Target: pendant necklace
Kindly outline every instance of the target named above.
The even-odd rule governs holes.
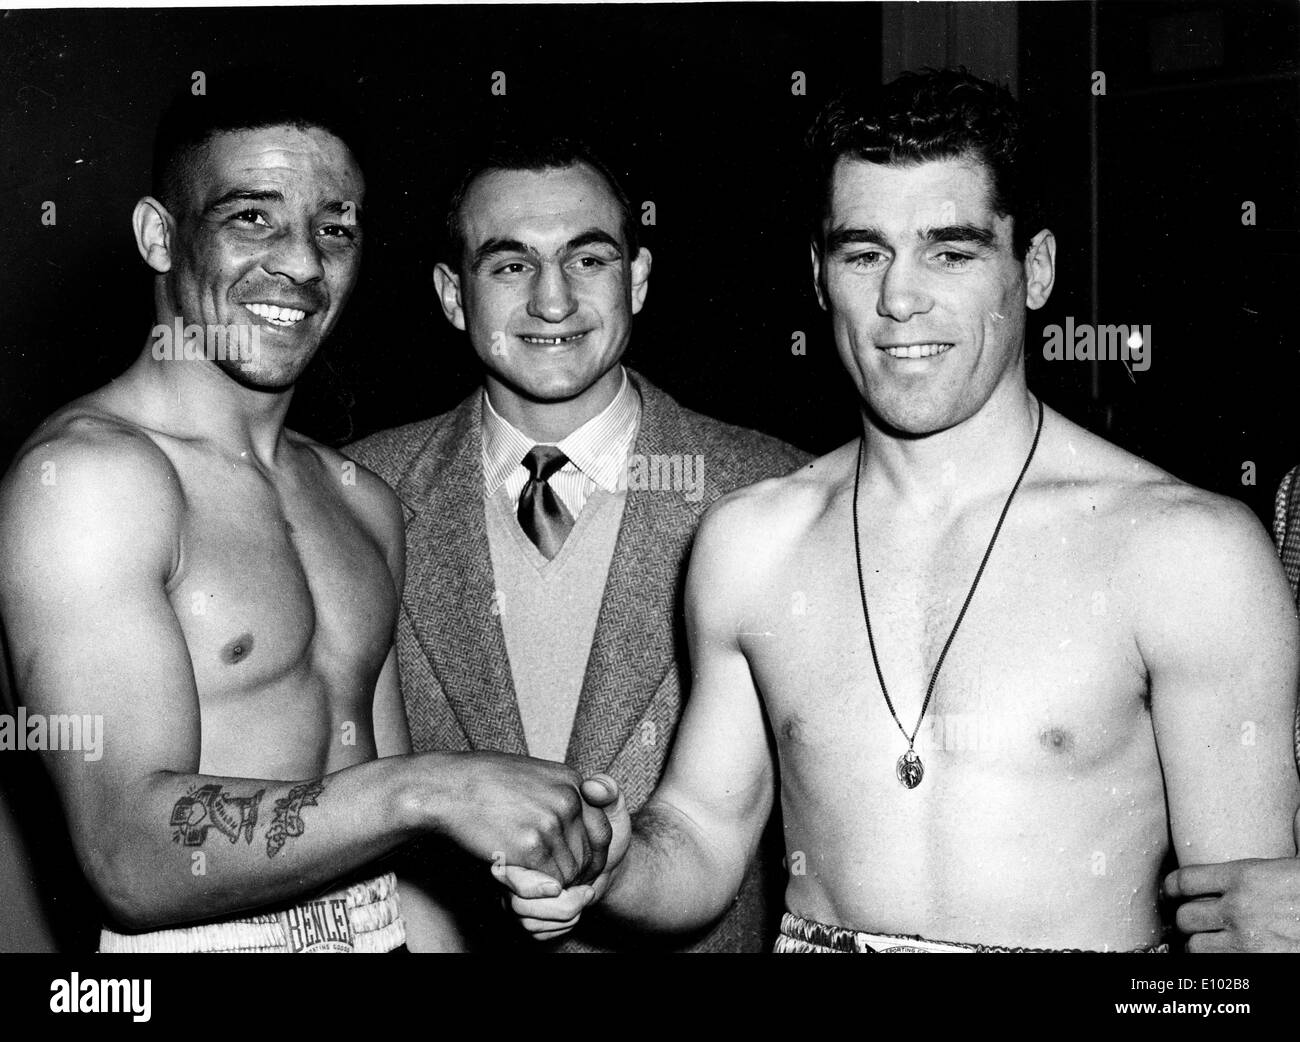
[[[917,723],[910,736],[903,726],[888,693],[876,651],[867,602],[862,566],[858,514],[859,492],[865,437],[859,440],[853,499],[853,527],[858,579],[864,618],[874,666],[884,699],[896,725],[908,743],[908,748],[899,758],[896,765],[896,775],[900,783],[909,790],[917,787],[924,777],[924,765],[913,747],[932,697],[941,667],[985,569],[1011,504],[1027,472],[1036,451],[1043,426],[1044,408],[1040,397],[1036,431],[1029,453],[1005,503],[971,586],[933,670]]]

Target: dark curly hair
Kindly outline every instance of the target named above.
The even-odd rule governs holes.
[[[904,73],[883,88],[861,86],[848,89],[824,108],[806,136],[810,197],[810,223],[814,244],[822,246],[822,224],[827,214],[832,173],[843,155],[879,164],[907,164],[973,155],[989,171],[994,212],[1013,218],[1013,244],[1017,257],[1024,259],[1031,239],[1042,227],[1042,210],[1027,170],[1021,109],[1006,87],[976,77],[964,69],[929,69]]]

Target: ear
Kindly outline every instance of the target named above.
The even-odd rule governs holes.
[[[172,264],[170,245],[175,223],[165,206],[153,197],[147,196],[139,200],[133,212],[133,228],[138,249],[145,262],[159,274],[168,272]]]
[[[466,330],[466,325],[459,277],[447,264],[439,262],[435,267],[433,275],[434,286],[447,320],[456,328],[462,331]]]
[[[648,290],[648,281],[652,265],[652,256],[647,249],[641,248],[630,266],[631,276],[631,291],[632,314],[638,314],[643,306]]]
[[[822,259],[821,252],[816,242],[810,242],[810,253],[812,272],[814,283],[814,291],[819,305],[824,311],[828,310],[822,278]]]
[[[1030,244],[1023,263],[1027,286],[1026,293],[1026,306],[1031,309],[1040,309],[1047,301],[1054,286],[1056,242],[1053,234],[1050,230],[1044,229],[1035,235]]]

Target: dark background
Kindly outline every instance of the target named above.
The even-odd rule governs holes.
[[[117,375],[143,346],[152,322],[151,278],[130,236],[130,209],[147,188],[153,126],[166,100],[202,69],[212,94],[228,66],[262,60],[347,80],[361,100],[371,129],[363,280],[339,331],[297,393],[290,425],[333,443],[449,409],[475,385],[478,370],[467,344],[443,319],[430,285],[445,200],[470,135],[515,120],[543,119],[589,137],[622,175],[634,202],[654,200],[658,223],[642,232],[655,258],[650,295],[626,359],[688,406],[822,452],[854,436],[854,406],[811,291],[797,170],[801,137],[818,108],[841,87],[915,64],[964,60],[979,74],[1003,74],[1031,109],[1043,146],[1038,168],[1059,242],[1057,286],[1046,309],[1029,316],[1030,385],[1068,416],[1193,483],[1240,498],[1267,519],[1276,482],[1300,457],[1293,410],[1300,374],[1292,301],[1299,283],[1300,6],[1279,2],[1163,3],[716,5],[49,11],[4,12],[0,27],[0,466],[47,412]],[[29,756],[0,757],[0,788],[24,787],[23,801],[0,800],[0,834],[11,835],[11,813],[21,814],[27,853],[2,852],[0,870],[16,896],[0,919],[0,949],[92,945],[96,928],[62,839],[62,823]],[[1130,376],[1120,363],[1043,362],[1042,326],[1075,322],[1152,325],[1152,368]],[[507,73],[507,96],[490,95],[495,70]],[[1257,204],[1257,227],[1240,223],[1245,200]],[[807,334],[807,356],[791,355],[793,332]],[[793,72],[807,75],[807,96],[791,95]],[[57,204],[56,226],[40,223],[45,200]],[[1106,73],[1106,96],[1091,93],[1093,70]],[[44,903],[22,894],[38,878]],[[1256,464],[1255,484],[1242,483],[1244,464]]]

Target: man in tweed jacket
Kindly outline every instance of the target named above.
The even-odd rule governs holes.
[[[637,245],[627,197],[601,161],[576,142],[550,141],[541,149],[518,148],[484,157],[467,175],[452,202],[449,229],[455,266],[439,265],[436,281],[448,319],[467,332],[485,367],[485,385],[447,414],[370,436],[345,450],[394,488],[406,512],[407,576],[397,640],[401,679],[414,748],[537,754],[534,742],[587,776],[600,771],[614,777],[633,810],[655,790],[690,684],[680,613],[681,588],[693,534],[708,505],[733,489],[798,468],[808,457],[784,443],[692,412],[619,362],[646,291],[650,256]],[[565,566],[589,573],[592,636],[569,661],[570,701],[545,691],[520,699],[524,676],[515,657],[540,660],[529,633],[544,623],[512,613],[509,580],[494,567],[522,547],[540,575],[582,537],[594,500],[606,504],[607,543],[591,542],[594,560]],[[522,938],[512,918],[504,915],[489,871],[441,850],[427,861],[438,904],[455,922],[447,944],[490,949]],[[774,926],[762,893],[778,868],[756,861],[733,907],[707,935],[667,942],[697,950],[762,951]],[[599,471],[600,456],[571,460],[549,482],[515,462],[529,442],[574,446],[598,428],[601,452],[617,454],[627,491],[589,480],[591,500],[571,506],[583,471]],[[555,493],[564,503],[568,534],[547,552],[545,538],[524,544],[525,509]],[[556,948],[586,950],[644,945],[644,938],[593,934],[585,924]],[[653,472],[675,466],[676,481],[656,480]],[[512,499],[505,476],[518,466]],[[522,437],[513,456],[499,446]]]

